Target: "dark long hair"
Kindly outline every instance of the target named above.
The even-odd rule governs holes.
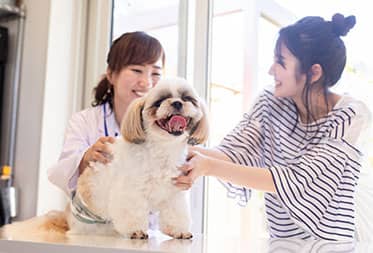
[[[346,64],[346,48],[340,36],[345,36],[348,32],[356,24],[355,16],[351,16],[345,17],[340,14],[334,14],[331,21],[325,21],[322,17],[312,16],[303,18],[294,24],[283,28],[279,32],[279,37],[276,43],[275,54],[280,56],[280,49],[282,44],[287,47],[292,54],[300,61],[300,70],[301,74],[306,74],[306,83],[303,90],[303,102],[307,111],[307,122],[310,123],[316,119],[310,109],[311,91],[312,86],[310,82],[311,76],[311,66],[318,63],[322,68],[322,75],[320,79],[316,81],[321,84],[327,108],[328,109],[328,104],[327,95],[329,88],[335,85],[340,78]]]
[[[118,73],[125,67],[130,65],[149,64],[154,63],[161,58],[163,67],[165,62],[165,55],[163,47],[157,39],[143,32],[131,32],[129,33],[125,33],[115,40],[113,42],[107,56],[107,67],[114,73]],[[114,90],[112,85],[106,77],[105,75],[94,89],[94,101],[92,102],[92,106],[97,106],[108,102],[112,110],[113,108]]]

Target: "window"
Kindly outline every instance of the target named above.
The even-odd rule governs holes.
[[[171,0],[154,1],[150,0],[114,0],[113,19],[113,40],[125,32],[144,31],[158,39],[164,47],[166,56],[165,74],[175,76],[177,73],[178,51],[178,34],[179,30],[178,25],[179,1]]]
[[[268,74],[269,69],[273,61],[274,49],[278,34],[278,30],[280,29],[280,26],[273,23],[272,21],[265,17],[261,16],[259,19],[258,28],[258,42],[259,40],[258,47],[258,89],[260,90],[268,86],[273,85],[273,77]]]
[[[237,123],[242,115],[243,107],[244,63],[244,30],[246,26],[244,22],[245,15],[241,1],[236,1],[222,0],[217,1],[213,1],[213,8],[211,50],[211,72],[209,88],[210,97],[209,102],[211,129],[209,145],[212,146],[218,145],[222,139]],[[242,229],[244,229],[242,222],[242,214],[248,210],[246,208],[242,209],[237,206],[236,201],[226,198],[227,192],[220,182],[213,178],[208,178],[206,230],[207,234],[222,233],[236,236],[242,234]]]
[[[273,60],[274,46],[277,36],[280,21],[276,22],[276,16],[268,18],[268,14],[273,10],[272,5],[261,6],[258,2],[237,1],[233,2],[228,0],[214,0],[213,5],[211,59],[211,74],[209,87],[210,101],[209,99],[211,128],[210,146],[218,145],[222,139],[239,121],[242,117],[243,113],[249,110],[256,96],[266,87],[273,84],[272,77],[267,74]],[[217,233],[229,236],[237,236],[251,239],[268,237],[266,226],[263,193],[252,191],[252,196],[247,206],[239,207],[235,201],[227,197],[227,192],[220,182],[213,178],[208,178],[206,232],[210,234]],[[284,13],[282,20],[292,20]]]

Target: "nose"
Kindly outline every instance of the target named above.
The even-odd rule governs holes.
[[[274,62],[269,69],[268,74],[272,76],[274,76]]]
[[[139,83],[141,87],[147,90],[153,87],[153,81],[151,77],[152,76],[143,75],[141,78],[141,79]]]
[[[171,106],[178,110],[180,110],[182,107],[183,106],[181,102],[180,101],[176,101],[172,103],[171,102]]]

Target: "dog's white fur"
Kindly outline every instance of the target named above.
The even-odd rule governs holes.
[[[68,221],[71,233],[92,233],[105,234],[118,233],[124,237],[137,238],[147,238],[148,216],[150,211],[159,211],[159,227],[162,232],[176,238],[191,238],[190,227],[191,223],[190,210],[187,199],[187,192],[180,190],[173,185],[172,179],[180,174],[178,167],[186,161],[187,142],[202,143],[206,139],[208,134],[207,121],[204,106],[192,88],[183,78],[163,79],[145,96],[134,101],[128,109],[121,126],[122,137],[116,139],[115,143],[110,145],[113,152],[113,159],[109,164],[92,163],[79,178],[77,190],[79,195],[94,213],[111,221],[110,224],[93,225],[80,222],[72,214],[68,215]],[[188,124],[185,131],[179,132],[177,136],[170,133],[158,125],[156,121],[168,117],[174,113],[188,119]],[[181,102],[182,108],[177,109]]]

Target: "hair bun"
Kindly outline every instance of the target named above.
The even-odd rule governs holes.
[[[332,23],[332,27],[334,32],[337,36],[344,36],[348,33],[351,28],[353,28],[356,23],[356,19],[355,16],[352,15],[352,16],[345,17],[341,14],[338,13],[333,15],[331,23]]]

